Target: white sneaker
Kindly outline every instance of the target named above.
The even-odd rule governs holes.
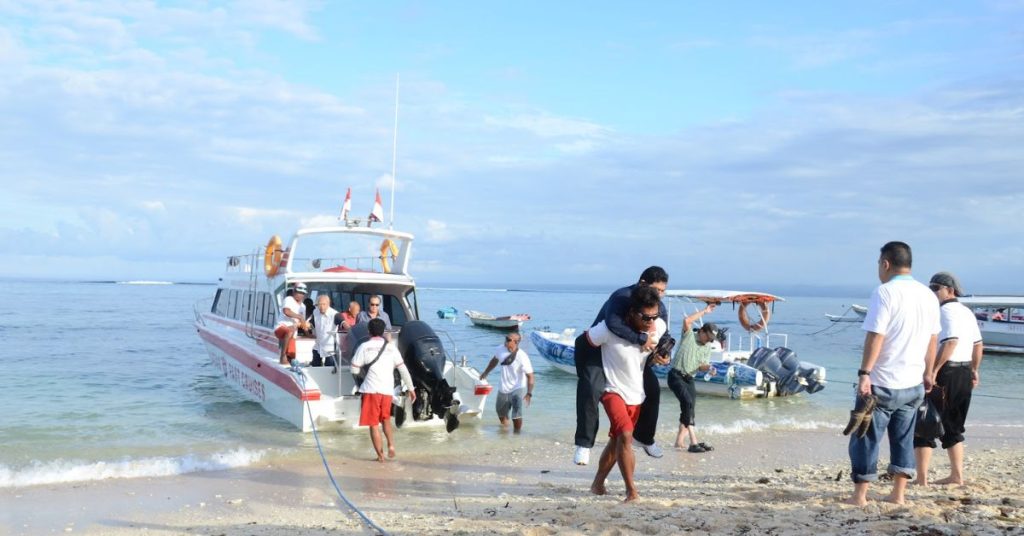
[[[663,457],[664,453],[662,448],[658,445],[655,442],[650,445],[643,445],[643,450],[650,456],[655,458],[659,458]]]
[[[575,451],[574,458],[574,463],[577,465],[586,465],[589,463],[590,453],[590,448],[583,447],[577,446]]]

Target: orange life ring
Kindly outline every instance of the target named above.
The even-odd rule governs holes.
[[[391,267],[387,257],[391,257],[391,262],[397,261],[399,251],[396,243],[392,240],[387,238],[381,243],[380,252],[380,257],[382,268],[384,273],[391,273]]]
[[[756,332],[765,329],[770,318],[770,310],[766,302],[759,301],[755,302],[748,302],[742,305],[738,311],[738,319],[743,328],[749,332]],[[756,304],[760,311],[760,321],[752,325],[746,311],[747,306],[752,304]]]
[[[282,241],[278,235],[273,235],[270,239],[265,249],[264,263],[264,267],[267,277],[272,277],[276,276],[280,268],[281,263],[284,257],[284,253],[281,247]]]

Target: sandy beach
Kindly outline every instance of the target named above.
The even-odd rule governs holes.
[[[845,453],[846,441],[836,430],[706,437],[717,449],[701,456],[671,449],[659,460],[638,453],[637,473],[641,499],[631,505],[621,503],[624,488],[616,469],[608,481],[609,495],[596,497],[588,492],[595,468],[571,465],[571,444],[521,435],[470,442],[453,439],[443,448],[448,454],[417,454],[408,446],[417,439],[411,432],[399,436],[399,459],[383,464],[370,461],[368,454],[328,452],[331,466],[345,494],[375,522],[393,534],[673,534],[683,532],[734,534],[884,533],[889,534],[1024,534],[1024,458],[1019,453],[1024,441],[1020,428],[992,428],[969,435],[966,465],[969,484],[957,487],[910,487],[907,505],[897,506],[877,501],[889,490],[886,481],[872,488],[873,503],[863,509],[838,504],[852,490]],[[285,459],[243,469],[159,478],[127,479],[3,490],[0,494],[0,515],[5,534],[191,534],[240,535],[372,533],[338,499],[314,448]],[[931,478],[943,477],[948,468],[944,452],[935,453]]]

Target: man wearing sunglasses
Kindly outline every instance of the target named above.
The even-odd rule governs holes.
[[[574,464],[585,465],[589,463],[590,451],[595,442],[599,424],[598,405],[605,387],[605,379],[600,352],[587,343],[583,334],[575,340],[575,363],[578,375],[576,404],[577,416],[577,426],[574,439],[575,445]],[[592,325],[593,327],[604,320],[612,333],[632,344],[637,344],[646,352],[650,353],[656,348],[660,337],[653,337],[642,325],[638,330],[630,323],[627,314],[630,307],[631,293],[638,287],[649,286],[658,292],[658,315],[667,325],[667,311],[660,299],[667,287],[668,273],[660,266],[651,266],[644,270],[636,284],[621,288],[612,293],[600,310]],[[654,442],[660,404],[660,386],[657,379],[648,363],[643,372],[645,398],[633,436],[648,455],[657,458],[663,456],[663,450]],[[658,364],[668,364],[668,356],[659,356]]]
[[[379,318],[384,321],[387,330],[391,331],[392,325],[389,316],[383,309],[382,300],[382,296],[378,295],[373,295],[368,299],[367,310],[358,312],[357,323],[368,322],[375,318]]]
[[[501,379],[495,406],[501,426],[505,430],[511,418],[514,433],[520,434],[523,422],[523,409],[530,405],[535,384],[533,369],[529,356],[520,348],[521,336],[518,332],[506,335],[504,345],[498,347],[495,354],[481,375],[479,380],[485,380],[487,376],[499,363],[501,367]]]
[[[943,429],[941,444],[947,451],[950,462],[950,476],[933,482],[942,485],[963,485],[964,426],[970,404],[973,389],[980,382],[979,369],[984,348],[977,322],[972,311],[956,299],[964,295],[959,280],[950,272],[937,272],[930,280],[929,289],[939,298],[941,326],[939,341],[940,346],[933,371],[938,371],[933,375],[934,389],[941,391],[942,403],[938,405]],[[928,485],[927,474],[932,452],[936,445],[935,440],[915,437],[914,443],[918,474],[915,482],[919,485]]]
[[[644,370],[649,354],[641,344],[630,342],[614,334],[604,320],[583,333],[590,346],[600,347],[602,366],[606,382],[600,399],[609,420],[609,440],[599,459],[597,472],[591,487],[592,493],[603,496],[606,492],[605,482],[612,468],[618,463],[626,488],[626,503],[639,497],[633,478],[635,459],[632,448],[633,434],[645,399],[644,380]],[[645,285],[636,287],[631,294],[629,307],[626,316],[628,325],[634,330],[648,333],[652,339],[657,340],[667,331],[667,324],[659,315],[660,295],[655,288]]]
[[[877,480],[879,449],[883,436],[888,434],[890,447],[890,463],[887,470],[893,481],[892,491],[885,500],[895,504],[904,504],[907,482],[916,477],[916,462],[913,450],[913,437],[917,412],[926,391],[931,389],[931,377],[940,327],[938,299],[928,288],[911,276],[912,256],[910,246],[902,242],[889,242],[881,248],[877,271],[881,283],[872,294],[862,328],[866,332],[856,394],[861,397],[874,396],[876,404],[866,434],[851,434],[848,449],[851,462],[851,476],[855,486],[853,496],[844,502],[857,506],[867,506],[867,495],[871,482]]]

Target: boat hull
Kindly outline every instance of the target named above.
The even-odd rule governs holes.
[[[1004,353],[1024,353],[1024,322],[1007,322],[978,320],[979,327],[986,350]]]

